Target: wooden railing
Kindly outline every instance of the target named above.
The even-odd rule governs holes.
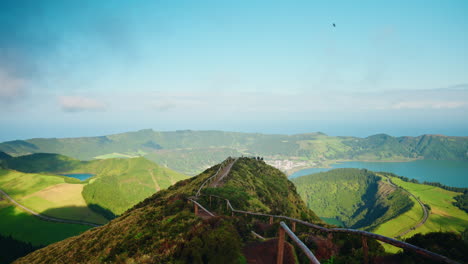
[[[214,175],[211,176],[203,182],[196,193],[197,198],[199,196],[200,196],[202,188],[204,187],[215,179],[224,167],[227,164],[225,163],[232,161],[234,162],[238,159],[229,157],[221,163],[217,171]]]
[[[419,255],[442,263],[459,264],[459,263],[444,256],[413,245],[408,243],[384,236],[369,232],[360,230],[341,228],[327,228],[301,220],[285,216],[277,215],[273,215],[261,213],[239,210],[233,208],[230,201],[228,199],[214,195],[207,195],[214,198],[225,200],[226,202],[226,207],[231,211],[233,216],[236,213],[246,215],[260,216],[269,218],[269,223],[272,224],[274,218],[290,221],[292,226],[292,232],[295,232],[296,227],[296,223],[330,234],[337,233],[345,233],[349,234],[360,235],[362,240],[364,259],[364,263],[368,263],[368,252],[367,239],[370,238],[404,249],[414,252]]]
[[[291,239],[304,253],[311,262],[311,263],[316,264],[320,264],[320,263],[314,255],[306,245],[296,236],[294,232],[290,230],[288,226],[282,221],[280,223],[278,242],[278,249],[277,264],[282,264],[283,262],[284,254],[284,250],[285,234],[287,234]]]
[[[199,208],[206,212],[208,215],[214,217],[215,215],[208,210],[191,197],[188,197],[190,198],[186,198],[194,204],[194,212],[197,216],[199,212]]]

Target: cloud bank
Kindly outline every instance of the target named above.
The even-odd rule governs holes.
[[[15,101],[25,95],[25,89],[26,81],[20,78],[17,78],[7,73],[7,72],[0,68],[0,101],[7,103]]]
[[[85,97],[79,96],[62,96],[58,97],[59,104],[61,108],[64,112],[73,112],[94,111],[101,111],[105,110],[105,104],[99,101],[92,98]]]

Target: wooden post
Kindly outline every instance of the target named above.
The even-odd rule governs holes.
[[[229,202],[230,201],[226,200],[226,210],[229,211]]]
[[[273,216],[270,216],[269,220],[269,224],[273,224]]]
[[[212,206],[212,197],[210,194],[209,198],[209,202],[211,210],[212,208],[211,209]]]
[[[281,226],[279,229],[278,246],[277,263],[277,264],[281,264],[283,263],[284,251],[285,232],[285,231]]]
[[[194,209],[195,215],[198,215],[198,205],[194,203]]]
[[[368,249],[367,238],[365,236],[361,236],[362,240],[363,255],[364,259],[364,264],[368,264],[369,263],[368,254]]]
[[[292,223],[292,231],[295,232],[296,232],[296,222],[294,221],[292,221],[291,225]]]

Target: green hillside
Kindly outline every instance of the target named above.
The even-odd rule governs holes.
[[[25,173],[2,169],[0,172],[0,189],[4,191],[16,201],[30,209],[43,215],[65,219],[85,221],[95,223],[105,223],[108,221],[104,217],[91,210],[88,207],[81,194],[83,187],[78,180],[62,176]],[[0,234],[7,236],[11,236],[16,239],[22,241],[29,242],[36,246],[48,244],[59,241],[71,236],[76,235],[90,228],[90,226],[50,222],[41,220],[8,202],[7,199],[0,195]]]
[[[352,228],[359,228],[367,230],[371,230],[381,224],[409,210],[414,204],[410,199],[407,194],[389,184],[374,173],[368,170],[350,169],[335,169],[330,171],[299,177],[292,180],[301,196],[307,203],[308,207],[315,211],[321,217],[337,219],[342,222],[346,226]]]
[[[11,157],[11,156],[4,152],[1,152],[0,150],[0,160],[4,160],[12,158]]]
[[[459,234],[463,232],[468,226],[468,213],[459,208],[455,204],[455,198],[461,193],[445,190],[435,186],[406,182],[396,177],[390,177],[391,181],[396,185],[401,187],[410,192],[421,200],[429,209],[429,216],[427,220],[423,225],[405,235],[405,237],[410,237],[418,233],[426,233],[439,231],[448,232],[453,232]],[[421,207],[416,204],[411,210],[393,220],[382,225],[375,231],[385,235],[394,236],[404,225],[413,224],[419,221],[422,217]],[[413,217],[407,217],[407,214],[411,214]]]
[[[82,195],[90,207],[109,217],[120,214],[135,204],[141,201],[155,192],[170,186],[179,180],[187,178],[187,176],[158,165],[142,157],[125,159],[119,158],[88,161],[81,161],[57,154],[38,153],[12,158],[6,161],[8,168],[14,169],[19,171],[33,173],[53,173],[57,174],[80,173],[88,173],[96,175],[86,182],[82,191]]]
[[[84,187],[83,196],[89,204],[96,205],[110,211],[115,215],[119,215],[132,206],[158,191],[167,188],[179,181],[187,178],[187,176],[156,164],[144,158],[135,158],[131,159],[109,159],[97,161],[93,161],[71,172],[77,172],[84,171],[96,174],[96,177],[90,180],[88,184]]]
[[[17,156],[35,153],[57,153],[82,160],[91,160],[95,158],[144,156],[151,160],[183,173],[193,175],[222,160],[228,155],[262,156],[268,159],[297,159],[313,164],[336,160],[374,160],[378,161],[407,160],[418,158],[430,159],[467,160],[468,137],[450,137],[439,135],[425,135],[417,137],[393,137],[383,134],[376,135],[364,138],[350,137],[338,137],[328,136],[322,133],[314,133],[291,135],[270,135],[264,134],[215,131],[193,131],[189,130],[169,132],[159,132],[148,129],[139,131],[98,137],[68,138],[41,138],[4,142],[0,144],[0,150],[13,156]]]
[[[79,236],[71,238],[36,251],[16,262],[21,263],[54,262],[59,256],[62,261],[69,263],[123,262],[130,263],[240,263],[245,260],[241,249],[251,240],[249,223],[240,217],[221,216],[205,220],[194,215],[192,205],[184,198],[195,194],[201,184],[218,170],[219,165],[208,169],[198,176],[180,182],[166,190],[160,191],[104,226],[92,229]],[[236,195],[243,198],[238,201],[232,200],[239,209],[260,208],[267,212],[275,212],[290,216],[305,215],[307,220],[317,219],[314,213],[310,211],[300,199],[294,187],[280,171],[259,161],[244,158],[238,160],[231,170],[222,189],[226,190],[228,195]],[[244,182],[238,181],[241,176]]]

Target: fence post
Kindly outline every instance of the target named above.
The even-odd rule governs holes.
[[[292,223],[292,231],[295,232],[296,232],[296,222],[294,221],[292,221],[291,225]]]
[[[285,230],[280,226],[279,230],[278,245],[277,263],[277,264],[281,264],[283,263],[284,251],[285,233]]]
[[[194,204],[194,209],[195,215],[198,215],[198,206],[195,202]]]
[[[212,206],[212,197],[210,194],[209,199],[210,209]]]
[[[269,220],[269,224],[273,224],[273,216],[270,216]]]
[[[364,264],[368,264],[369,263],[368,254],[368,249],[367,238],[365,236],[361,236],[362,240],[363,254],[364,260]]]

